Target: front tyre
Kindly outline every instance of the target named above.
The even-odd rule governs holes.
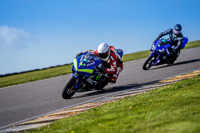
[[[150,56],[148,57],[143,65],[143,70],[147,70],[151,68],[153,60],[154,57],[152,55],[148,55]]]
[[[77,79],[72,76],[65,85],[63,89],[62,96],[64,99],[68,99],[72,97],[76,92],[76,91],[75,87],[74,89],[76,82]]]

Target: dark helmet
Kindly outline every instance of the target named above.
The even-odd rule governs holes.
[[[176,24],[173,29],[175,35],[176,34],[177,35],[181,33],[182,27],[180,24]]]

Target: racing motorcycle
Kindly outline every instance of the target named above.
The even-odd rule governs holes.
[[[153,66],[159,65],[167,63],[168,64],[173,64],[176,59],[177,59],[180,54],[180,51],[178,51],[176,56],[175,58],[169,58],[170,53],[168,49],[169,47],[174,48],[174,46],[172,46],[170,41],[163,38],[162,38],[158,40],[154,42],[154,43],[151,47],[151,51],[152,51],[151,53],[146,60],[143,65],[143,69],[146,70],[150,69]],[[188,41],[188,40],[185,36],[183,42],[181,49],[183,49],[186,45]]]
[[[68,99],[72,97],[76,92],[80,92],[88,90],[103,90],[103,89],[108,83],[108,76],[105,72],[105,64],[98,56],[94,54],[90,51],[88,51],[74,58],[72,66],[72,75],[71,77],[65,85],[63,89],[62,96],[64,99]],[[116,51],[119,53],[120,57],[122,57],[123,51],[120,49]]]

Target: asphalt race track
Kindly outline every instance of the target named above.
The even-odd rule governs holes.
[[[0,129],[8,125],[31,118],[66,107],[72,106],[81,102],[87,101],[101,96],[111,94],[117,92],[123,91],[137,86],[159,80],[164,78],[194,70],[200,69],[200,47],[191,49],[183,50],[182,49],[181,54],[177,60],[174,65],[165,65],[153,67],[149,70],[145,71],[141,68],[143,64],[146,59],[142,59],[124,63],[124,69],[121,74],[116,84],[107,86],[108,87],[104,88],[108,90],[104,91],[97,91],[80,93],[76,93],[71,99],[65,100],[61,98],[62,89],[66,81],[70,78],[71,74],[47,79],[10,87],[0,88]]]

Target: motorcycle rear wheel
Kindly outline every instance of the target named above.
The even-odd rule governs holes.
[[[153,57],[154,56],[149,55],[149,57],[148,57],[143,65],[143,70],[148,70],[152,67]]]
[[[166,63],[169,65],[173,65],[175,61],[176,60],[170,60]]]
[[[68,99],[72,97],[76,92],[77,90],[73,87],[75,87],[76,81],[77,79],[73,77],[71,77],[65,85],[63,89],[62,96],[64,99]]]
[[[166,63],[169,65],[173,65],[176,60],[179,56],[180,55],[180,51],[179,51],[175,54],[177,55],[174,55],[172,59],[168,60],[170,61]]]

